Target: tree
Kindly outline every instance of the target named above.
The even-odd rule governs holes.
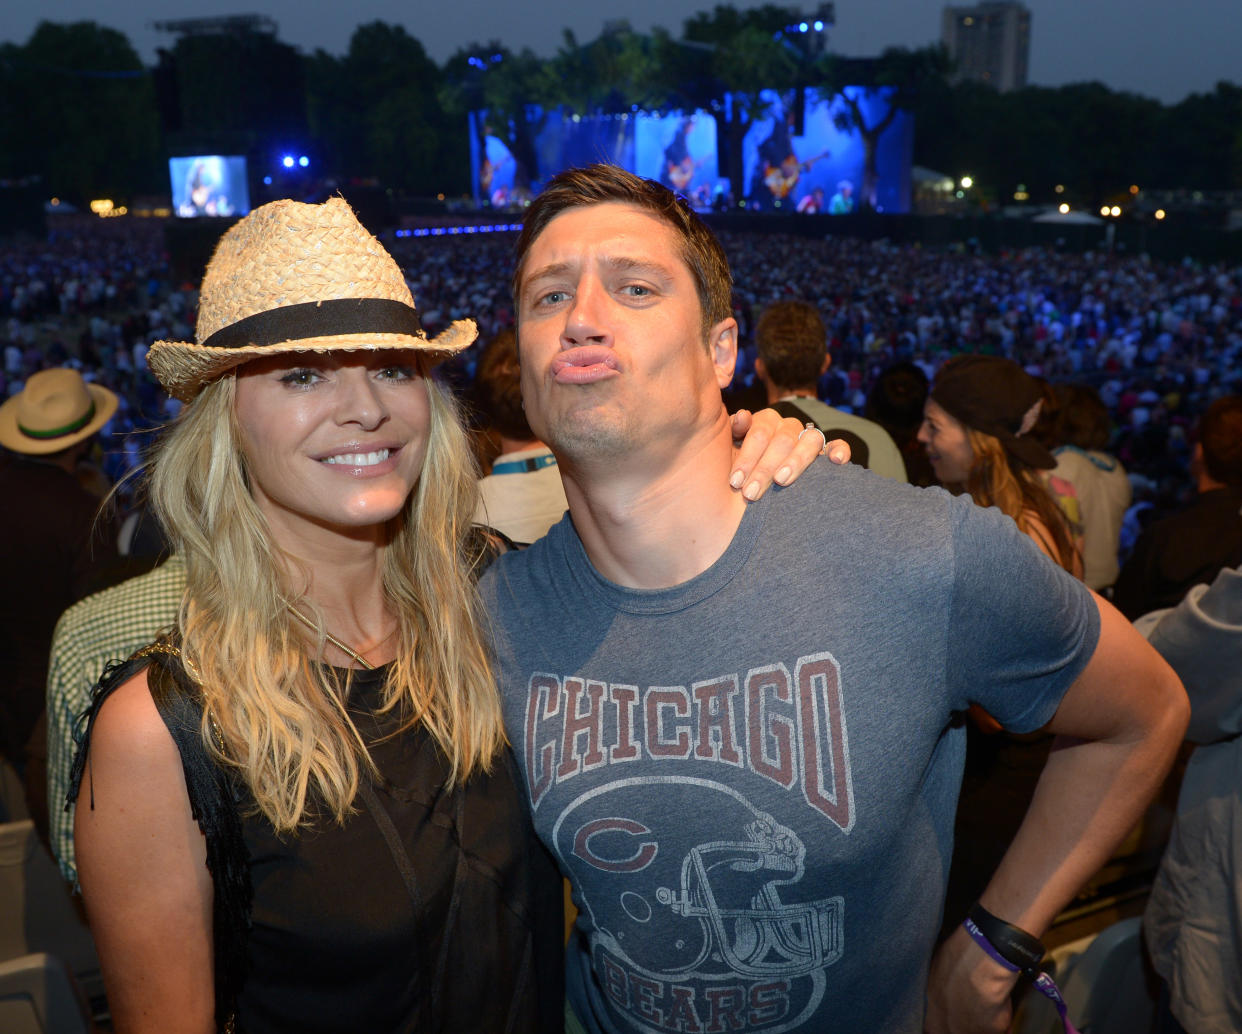
[[[504,141],[518,166],[515,184],[520,187],[541,176],[535,142],[546,121],[548,107],[556,101],[558,93],[550,62],[538,58],[528,48],[516,54],[498,42],[493,41],[485,45],[474,44],[457,52],[446,65],[441,95],[459,138],[464,141],[468,114],[486,110],[486,125],[477,125],[479,147],[485,147],[484,138],[488,130]],[[463,171],[469,166],[464,153],[458,164]]]
[[[441,74],[421,43],[400,26],[377,21],[360,25],[352,35],[347,53],[340,60],[318,50],[306,63],[309,86],[308,110],[313,132],[330,158],[330,166],[349,178],[377,179],[389,187],[430,195],[445,191],[453,180],[450,166],[449,121],[437,95]]]
[[[307,133],[305,63],[298,50],[261,31],[223,31],[180,36],[171,52],[180,119],[178,147],[196,150],[205,146],[247,151],[274,137],[303,137]]]
[[[564,30],[562,46],[550,64],[558,101],[579,114],[628,112],[634,104],[644,109],[658,106],[665,100],[657,47],[652,38],[635,33],[626,21],[609,22],[597,40],[580,45],[571,30]]]
[[[742,142],[755,120],[764,116],[769,106],[760,95],[763,89],[786,89],[800,85],[801,59],[798,51],[782,41],[785,28],[799,21],[802,15],[796,9],[767,4],[762,7],[740,11],[729,5],[717,5],[712,13],[700,13],[685,21],[683,33],[685,42],[710,45],[710,77],[702,81],[700,91],[686,98],[697,107],[710,107],[716,117],[726,173],[738,195],[745,192]],[[726,91],[732,96],[728,107],[716,103]]]
[[[841,82],[845,68],[858,68],[857,64],[847,66],[828,58],[819,64],[824,83],[841,98],[842,106],[834,112],[834,123],[840,130],[858,133],[864,144],[864,165],[860,196],[862,204],[875,208],[878,182],[877,153],[879,139],[893,124],[899,113],[913,110],[922,89],[946,83],[951,61],[942,46],[932,46],[913,50],[889,47],[870,67],[868,81],[861,84]],[[878,114],[868,114],[878,109]]]
[[[1220,81],[1212,92],[1190,95],[1178,104],[1166,109],[1157,125],[1142,127],[1143,136],[1159,148],[1159,159],[1151,182],[1157,186],[1188,186],[1205,190],[1242,189],[1242,86]]]
[[[16,174],[42,173],[49,191],[80,205],[99,196],[125,202],[136,193],[154,190],[166,182],[159,151],[158,119],[150,77],[124,34],[89,21],[57,25],[42,21],[23,48],[5,47],[5,144],[4,167]]]

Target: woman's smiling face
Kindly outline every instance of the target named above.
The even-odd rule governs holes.
[[[358,529],[385,523],[401,512],[421,473],[430,424],[428,392],[417,358],[409,352],[380,350],[328,353],[291,353],[248,363],[238,370],[235,408],[252,492],[279,539],[309,525],[356,534]]]
[[[937,477],[943,485],[964,485],[968,478],[974,459],[965,425],[952,416],[933,400],[927,399],[924,409],[924,418],[917,435],[919,441],[923,443]]]

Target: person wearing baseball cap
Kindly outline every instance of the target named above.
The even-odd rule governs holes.
[[[1082,558],[1069,523],[1040,474],[1057,466],[1054,456],[1031,435],[1044,401],[1040,385],[1013,360],[987,355],[963,355],[948,360],[938,373],[931,388],[918,436],[941,483],[952,491],[967,493],[980,506],[998,506],[1060,566],[1081,578]]]
[[[1013,360],[987,355],[961,355],[946,361],[933,381],[918,434],[938,479],[949,491],[970,496],[979,506],[996,506],[1013,520],[1048,557],[1075,577],[1082,577],[1082,560],[1067,518],[1043,480],[1043,474],[1057,465],[1054,456],[1031,435],[1043,405],[1041,386]],[[1054,737],[1040,732],[1017,738],[1002,733],[1000,724],[983,709],[974,704],[968,729],[967,766],[958,805],[942,932],[955,928],[982,890],[1018,830],[1049,753]]]

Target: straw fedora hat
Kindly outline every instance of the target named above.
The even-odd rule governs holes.
[[[410,291],[395,260],[360,224],[346,201],[333,197],[321,205],[279,200],[259,207],[231,227],[220,240],[202,281],[195,342],[156,341],[148,351],[147,364],[168,393],[183,402],[190,402],[206,383],[248,360],[287,352],[410,349],[446,356],[468,346],[478,334],[473,320],[458,320],[432,340],[421,327]]]
[[[66,368],[54,368],[31,374],[23,390],[0,405],[0,445],[15,452],[30,455],[47,455],[61,451],[95,434],[116,413],[118,397],[107,388],[86,382],[78,371]]]

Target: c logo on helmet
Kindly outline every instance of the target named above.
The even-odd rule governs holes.
[[[613,843],[617,838],[604,836],[609,833],[624,834],[637,837],[650,835],[651,831],[641,823],[631,819],[608,817],[588,822],[578,829],[574,841],[573,854],[602,871],[631,873],[640,871],[650,865],[659,850],[654,842],[646,841],[639,844],[633,854],[619,858],[606,858],[599,854],[593,841],[604,839],[606,843]],[[624,845],[627,841],[621,839],[620,843]]]

